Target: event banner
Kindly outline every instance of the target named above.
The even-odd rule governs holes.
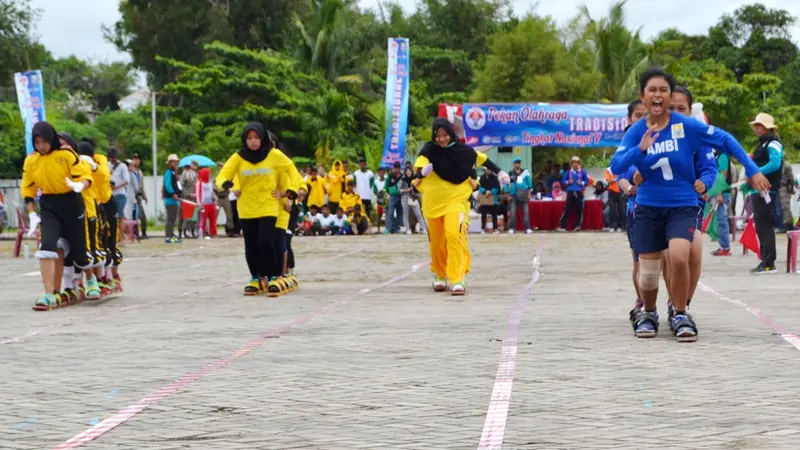
[[[389,38],[388,43],[388,62],[386,96],[386,114],[385,118],[386,128],[384,147],[381,163],[382,167],[389,167],[396,162],[404,162],[406,150],[406,136],[408,123],[409,91],[409,41],[405,38]]]
[[[464,126],[467,144],[472,145],[572,147],[582,148],[601,147],[617,147],[622,140],[627,124],[627,104],[557,104],[539,103],[537,104],[463,104]]]
[[[44,91],[41,72],[37,70],[20,73],[15,73],[15,83],[20,111],[23,119],[25,129],[26,149],[28,155],[34,151],[31,133],[35,123],[46,120],[45,109]]]

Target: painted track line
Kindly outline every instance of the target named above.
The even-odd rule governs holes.
[[[156,404],[179,391],[183,388],[194,383],[209,374],[232,363],[265,344],[268,340],[308,322],[312,319],[328,312],[338,304],[347,303],[347,301],[335,301],[313,312],[295,319],[280,327],[269,331],[253,339],[243,346],[227,356],[212,362],[197,370],[186,374],[169,384],[143,398],[134,404],[122,409],[99,423],[80,433],[54,448],[54,450],[74,449],[100,437],[132,418],[147,408]],[[371,289],[363,289],[353,293],[348,300],[352,301],[369,292],[391,285],[408,277],[429,264],[427,261],[413,265],[411,269]]]
[[[119,314],[157,304],[162,302],[162,300],[154,300],[143,303],[131,305],[97,314],[90,315],[58,323],[32,330],[22,335],[11,338],[0,340],[0,345],[12,344],[22,342],[30,338],[53,331],[57,329],[93,322],[97,320],[104,319]],[[364,249],[366,247],[359,247],[350,251],[310,261],[315,264],[356,253]],[[236,284],[232,282],[226,284],[213,287],[227,287]],[[204,248],[202,246],[196,249],[187,249],[187,253]],[[213,289],[212,288],[202,290],[193,292],[196,294]],[[188,295],[187,292],[182,295]]]
[[[744,302],[737,299],[732,299],[699,281],[698,285],[703,291],[709,293],[726,302],[742,309],[754,316],[760,321],[772,329],[785,341],[800,351],[800,337],[793,333],[789,332],[789,330],[776,322],[768,315],[757,308],[751,306]]]
[[[533,268],[531,280],[521,291],[518,296],[516,302],[509,315],[506,335],[504,339],[492,392],[483,428],[477,450],[498,450],[502,449],[513,385],[516,372],[519,328],[525,303],[530,297],[534,285],[538,282],[540,275],[540,259],[544,246],[544,240],[543,235],[533,259]]]

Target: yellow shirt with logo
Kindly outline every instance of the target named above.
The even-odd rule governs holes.
[[[265,159],[255,164],[248,162],[236,153],[227,160],[220,171],[216,180],[219,187],[226,181],[238,178],[238,183],[235,188],[241,191],[236,203],[240,219],[250,219],[266,217],[277,217],[281,207],[279,199],[275,198],[273,193],[278,187],[280,175],[296,171],[294,164],[284,153],[277,149],[271,149]],[[291,183],[286,189],[297,192],[298,186]]]
[[[280,178],[279,187],[279,191],[286,192],[286,186],[295,186],[295,192],[301,188],[305,188],[305,184],[299,172],[295,169],[288,174],[282,174]],[[286,230],[289,224],[291,212],[286,210],[284,206],[284,199],[281,199],[280,203],[280,207],[276,224],[276,228]]]
[[[422,213],[427,218],[434,218],[441,217],[451,212],[469,212],[469,199],[473,191],[472,181],[468,179],[458,185],[445,181],[432,170],[426,177],[417,181],[416,187],[423,195],[422,202]],[[431,162],[425,156],[419,156],[414,163],[414,168],[423,168]],[[476,166],[482,166],[488,158],[483,152],[477,152]]]
[[[36,198],[37,190],[41,189],[43,195],[55,195],[68,193],[73,191],[66,183],[65,179],[68,178],[75,182],[86,181],[92,182],[91,169],[88,164],[80,160],[77,154],[73,150],[57,149],[43,155],[35,151],[24,159],[21,191],[23,198]]]

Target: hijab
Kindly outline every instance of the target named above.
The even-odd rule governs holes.
[[[257,164],[266,159],[272,147],[272,143],[268,136],[266,131],[263,125],[257,122],[250,122],[245,127],[241,135],[242,147],[238,152],[239,156],[252,164]],[[255,131],[261,140],[261,147],[256,150],[250,150],[247,144],[247,136],[250,131]]]
[[[61,147],[56,130],[48,122],[40,121],[33,125],[32,132],[32,140],[34,143],[37,136],[41,137],[50,143],[51,148],[50,150],[51,152],[58,149]]]
[[[78,151],[78,145],[74,139],[70,134],[66,132],[61,132],[63,133],[58,133],[57,136],[67,142],[74,151]]]
[[[85,141],[78,142],[78,146],[76,150],[79,155],[84,155],[92,157],[94,156],[94,149],[90,143]]]
[[[438,118],[433,122],[432,133],[432,140],[425,144],[419,155],[426,157],[433,166],[433,170],[441,179],[454,184],[461,184],[472,176],[474,172],[474,167],[477,161],[477,153],[473,148],[459,142],[452,125],[446,118]],[[450,137],[450,144],[446,147],[440,147],[435,141],[436,133],[439,128],[444,129]]]

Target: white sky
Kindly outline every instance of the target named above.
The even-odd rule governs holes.
[[[35,33],[46,47],[57,57],[64,57],[73,54],[81,58],[104,61],[130,60],[129,56],[118,52],[114,46],[104,41],[101,28],[103,24],[112,25],[119,17],[117,0],[33,0],[31,4],[43,10],[42,18],[37,25]],[[743,5],[755,3],[755,0],[629,0],[626,9],[628,25],[632,27],[642,27],[643,38],[648,39],[664,29],[674,27],[691,34],[704,34],[710,26],[714,25],[722,14],[731,12]],[[562,24],[574,17],[580,5],[587,4],[594,18],[606,15],[613,0],[542,0],[536,10],[539,14],[550,15]],[[768,7],[785,9],[800,19],[800,0],[758,0]],[[519,14],[529,11],[538,2],[527,0],[512,0],[514,11]],[[800,20],[793,29],[793,40],[800,43]],[[363,7],[375,7],[378,0],[358,0]],[[404,0],[411,10],[416,1]]]

